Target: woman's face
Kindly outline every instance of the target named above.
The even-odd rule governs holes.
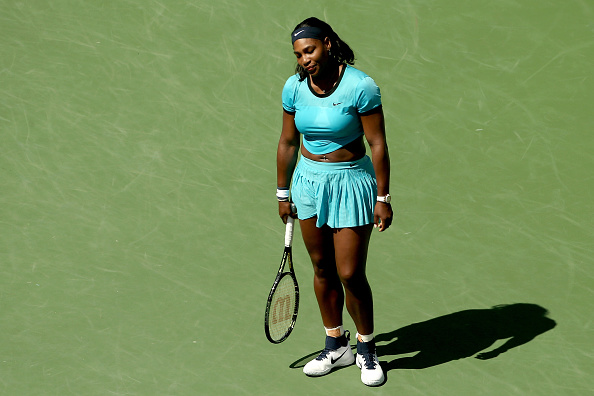
[[[293,45],[294,51],[298,64],[304,68],[312,77],[317,77],[324,73],[329,57],[328,52],[330,49],[330,41],[327,37],[323,42],[317,39],[304,38],[295,41]]]

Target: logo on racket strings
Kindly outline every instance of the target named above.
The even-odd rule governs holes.
[[[286,296],[278,298],[274,304],[272,311],[272,318],[271,323],[274,324],[288,320],[292,319],[291,306],[291,295],[286,295]]]

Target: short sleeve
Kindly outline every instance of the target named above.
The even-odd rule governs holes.
[[[356,105],[358,113],[365,113],[374,109],[381,105],[381,96],[380,89],[371,77],[366,76],[358,84],[356,93],[357,97]]]
[[[286,82],[283,88],[282,95],[282,99],[283,109],[288,113],[293,114],[296,112],[295,105],[295,100],[296,80],[297,82],[296,76],[291,76]]]

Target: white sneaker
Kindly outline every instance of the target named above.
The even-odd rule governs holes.
[[[304,366],[303,371],[307,376],[322,376],[329,373],[334,368],[347,366],[353,364],[355,360],[354,354],[351,352],[351,348],[349,344],[350,334],[347,330],[342,336],[337,338],[326,336],[325,348],[316,359],[309,362]]]
[[[357,344],[357,351],[356,364],[361,370],[361,381],[368,386],[378,386],[384,383],[384,374],[377,357],[375,346],[375,342],[373,340],[366,343],[358,341]]]

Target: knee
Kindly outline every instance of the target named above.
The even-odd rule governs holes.
[[[367,284],[367,279],[364,271],[360,270],[355,266],[350,266],[346,268],[341,268],[338,273],[340,279],[345,288],[350,289],[357,288],[363,286]]]
[[[321,255],[317,256],[312,254],[311,258],[314,269],[314,276],[319,279],[333,279],[337,277],[337,274],[335,262]]]

